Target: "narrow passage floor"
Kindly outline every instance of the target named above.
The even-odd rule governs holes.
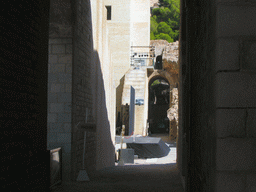
[[[175,163],[169,164],[139,165],[116,166],[114,167],[106,168],[96,172],[94,175],[90,175],[90,181],[82,182],[64,183],[56,188],[53,192],[118,192],[168,192],[184,192],[180,176]]]
[[[136,164],[127,164],[124,166],[118,166],[110,167],[97,171],[93,174],[89,175],[90,181],[80,182],[76,182],[64,183],[60,186],[57,186],[52,192],[159,192],[184,192],[183,187],[181,179],[176,164],[176,145],[175,145],[175,154],[172,154],[172,150],[170,152],[165,158],[159,158],[156,162],[146,163],[145,165],[146,160],[136,160]],[[168,142],[168,136],[162,135],[153,135],[156,137],[161,137],[163,141],[170,144],[175,144]],[[171,149],[174,149],[174,147],[170,146]]]

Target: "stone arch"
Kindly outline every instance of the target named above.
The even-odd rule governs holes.
[[[177,87],[176,82],[175,84],[176,80],[174,76],[173,78],[167,71],[161,70],[156,70],[149,76],[148,80],[148,84],[150,87],[150,83],[151,84],[157,79],[161,78],[165,80],[169,83],[171,89],[172,88]]]

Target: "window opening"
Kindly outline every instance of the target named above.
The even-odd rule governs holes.
[[[111,6],[106,6],[107,12],[107,20],[111,20]]]

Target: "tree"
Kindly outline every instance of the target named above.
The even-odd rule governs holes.
[[[160,34],[155,36],[155,39],[166,40],[170,43],[171,42],[173,42],[173,40],[168,34],[160,33]]]
[[[169,42],[171,42],[175,41],[179,39],[179,35],[180,17],[180,1],[178,0],[159,0],[160,6],[161,7],[153,9],[152,13],[151,22],[151,30],[152,34],[151,35],[151,40],[156,39],[158,39],[162,37]]]

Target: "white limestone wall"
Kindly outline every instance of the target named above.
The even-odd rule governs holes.
[[[97,130],[96,131],[97,139],[96,137],[97,143],[96,151],[97,155],[96,169],[100,169],[106,167],[114,165],[114,153],[115,131],[115,89],[113,79],[113,66],[111,60],[112,54],[111,56],[112,50],[110,47],[110,39],[111,37],[109,33],[113,31],[108,29],[107,12],[105,7],[106,3],[102,0],[95,1],[91,1],[92,11],[93,40],[93,44],[94,50],[93,59],[92,82],[93,86],[94,104],[94,110],[93,112],[96,119]]]
[[[130,26],[131,4],[131,0],[105,0],[104,2],[104,6],[111,6],[111,20],[107,20],[108,33],[109,43],[109,47],[111,54],[112,64],[114,76],[115,84],[117,87],[120,83],[120,80],[129,69],[130,65]],[[106,13],[104,16],[106,17]]]
[[[149,46],[150,42],[150,1],[148,0],[132,0],[131,3],[131,42],[133,46]]]

